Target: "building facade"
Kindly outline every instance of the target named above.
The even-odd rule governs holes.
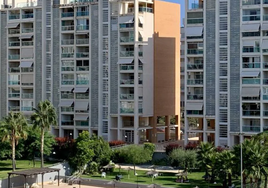
[[[161,140],[179,139],[179,123],[169,125],[172,116],[179,122],[180,104],[180,57],[179,53],[180,45],[180,5],[166,2],[145,0],[141,1],[110,1],[106,0],[96,1],[77,1],[41,0],[37,2],[17,3],[13,1],[11,6],[6,1],[1,10],[1,58],[0,77],[1,117],[6,115],[10,111],[22,111],[28,118],[39,101],[49,99],[57,109],[59,126],[52,130],[56,136],[76,138],[81,131],[86,130],[108,140],[123,140],[127,142],[136,144],[146,141],[156,142]],[[158,126],[158,116],[165,116],[165,125]],[[162,138],[158,133],[159,129],[164,131]]]

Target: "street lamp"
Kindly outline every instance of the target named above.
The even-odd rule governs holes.
[[[63,173],[65,174],[64,181],[66,184],[66,166],[63,167],[65,172]]]

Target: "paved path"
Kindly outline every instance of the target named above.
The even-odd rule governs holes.
[[[68,185],[64,183],[61,183],[60,186],[48,184],[44,184],[44,188],[75,188],[73,187],[78,188],[104,188],[102,187],[90,186],[86,185],[82,185],[79,187],[80,186],[76,184],[72,185]],[[39,188],[43,187],[40,185],[39,185]]]
[[[158,172],[174,173],[178,173],[178,170],[176,170],[169,166],[157,166],[157,164],[155,170]],[[137,167],[136,165],[136,170],[139,170],[150,171],[154,168],[151,168],[152,165],[138,165]],[[130,168],[134,169],[134,166],[132,165],[121,165],[122,170],[123,169],[126,169],[130,167]]]

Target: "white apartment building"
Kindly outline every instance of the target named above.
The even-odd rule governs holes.
[[[267,66],[268,54],[268,34],[268,0],[241,0],[237,1],[229,0],[187,0],[186,6],[185,25],[185,116],[186,135],[185,144],[190,140],[214,142],[217,145],[226,145],[231,146],[238,143],[240,135],[245,138],[267,130],[268,126],[268,118],[267,114],[268,106],[267,88],[268,72]]]
[[[127,142],[136,144],[146,141],[156,142],[162,140],[179,139],[179,123],[171,126],[169,121],[171,116],[176,116],[177,123],[179,121],[180,83],[179,79],[180,65],[179,60],[180,38],[180,8],[178,4],[159,1],[145,0],[125,0],[115,1],[111,0],[89,1],[85,0],[71,1],[48,0],[35,2],[17,3],[13,0],[12,5],[5,1],[1,11],[1,23],[0,56],[1,60],[0,75],[1,92],[0,117],[4,116],[10,111],[22,111],[26,116],[30,116],[38,101],[47,99],[51,101],[57,109],[59,118],[59,126],[53,129],[54,135],[62,137],[76,138],[81,131],[86,130],[109,140],[123,140]],[[157,116],[166,116],[166,125],[157,126]],[[158,133],[159,128],[166,133],[161,137]]]

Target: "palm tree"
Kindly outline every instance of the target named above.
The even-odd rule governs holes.
[[[44,161],[43,156],[44,150],[43,152],[44,144],[44,132],[50,129],[50,125],[57,125],[57,117],[56,110],[50,101],[46,100],[44,101],[40,101],[38,104],[37,108],[34,108],[34,112],[31,117],[32,122],[35,129],[37,128],[41,129],[41,169],[44,165]]]
[[[24,114],[11,112],[7,115],[9,116],[4,117],[1,123],[0,128],[1,133],[2,131],[3,136],[2,141],[9,141],[11,145],[12,149],[12,169],[14,172],[16,167],[15,156],[15,148],[18,143],[19,139],[22,138],[26,139],[27,137],[27,128],[28,124],[26,118],[22,115]]]

